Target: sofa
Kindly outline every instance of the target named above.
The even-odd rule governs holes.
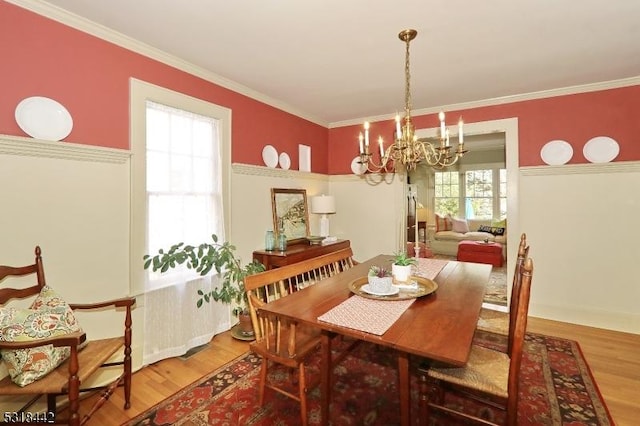
[[[506,220],[495,222],[489,219],[485,220],[475,219],[465,219],[453,218],[449,216],[443,217],[436,215],[436,225],[429,227],[428,236],[430,248],[434,253],[455,256],[457,255],[458,243],[463,240],[480,241],[488,240],[502,244],[503,256],[506,257],[507,243]]]

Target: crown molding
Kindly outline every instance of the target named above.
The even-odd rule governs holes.
[[[436,114],[442,111],[463,110],[532,100],[599,91],[619,88],[640,85],[640,75],[628,78],[609,81],[592,83],[578,86],[571,86],[541,91],[468,102],[414,110],[412,110],[412,117],[431,114]],[[329,123],[329,128],[335,128],[354,125],[360,125],[365,121],[373,122],[395,120],[395,113],[369,117],[365,117],[361,118]]]
[[[18,136],[6,135],[0,135],[0,154],[63,159],[94,162],[123,164],[128,161],[131,155],[131,151],[103,147],[58,141],[50,141]]]
[[[520,167],[520,176],[542,176],[565,175],[573,174],[626,173],[631,173],[640,172],[640,161],[623,161],[619,162],[599,163],[573,164],[554,166],[534,166]]]
[[[328,126],[327,122],[298,109],[286,103],[270,97],[257,91],[197,66],[191,63],[134,39],[102,25],[69,12],[57,6],[38,0],[4,0],[10,3],[30,11],[101,39],[193,75],[220,86],[251,98],[324,127]]]
[[[264,177],[289,178],[293,178],[315,180],[321,180],[326,181],[328,175],[316,173],[293,170],[286,170],[279,168],[273,168],[262,166],[238,163],[232,163],[232,169],[235,174],[259,176]]]

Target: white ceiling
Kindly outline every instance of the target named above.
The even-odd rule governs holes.
[[[640,0],[430,0],[121,0],[50,0],[49,3],[117,31],[256,91],[326,125],[403,111],[404,102],[404,44],[396,37],[400,30],[411,28],[418,29],[418,36],[411,44],[411,85],[414,110],[444,106],[640,76]],[[19,5],[30,0],[8,0]]]

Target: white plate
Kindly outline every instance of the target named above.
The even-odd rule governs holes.
[[[591,139],[583,146],[583,153],[586,159],[592,163],[604,163],[609,162],[616,158],[620,150],[618,143],[612,138],[604,136],[599,136]]]
[[[366,170],[366,165],[360,163],[360,156],[357,156],[352,160],[351,165],[351,169],[354,174],[358,175],[362,175]]]
[[[266,166],[273,168],[277,166],[279,160],[277,151],[274,147],[270,145],[266,145],[262,151],[262,157],[264,162]]]
[[[287,171],[290,167],[291,161],[290,163],[290,158],[288,154],[283,152],[279,156],[279,163],[281,168]]]
[[[387,296],[394,295],[399,293],[399,288],[391,286],[393,287],[387,292],[377,292],[372,290],[369,284],[366,284],[361,287],[361,290],[369,294],[375,295],[378,296]]]
[[[549,165],[562,165],[567,163],[573,156],[573,149],[569,143],[563,140],[554,140],[546,143],[542,148],[540,152],[541,157],[544,162]]]
[[[73,121],[71,115],[65,107],[53,99],[37,96],[22,99],[15,109],[15,119],[21,129],[30,136],[37,139],[57,141],[61,140],[69,135],[73,126]]]

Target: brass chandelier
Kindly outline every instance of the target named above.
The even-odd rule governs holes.
[[[445,117],[444,112],[439,112],[440,129],[439,144],[435,145],[426,141],[418,140],[411,117],[410,64],[409,46],[411,41],[417,36],[417,30],[410,29],[399,32],[399,38],[406,43],[405,76],[405,115],[402,123],[399,115],[396,115],[395,122],[394,143],[385,149],[382,137],[378,137],[379,152],[380,156],[379,163],[374,159],[374,155],[369,148],[369,122],[364,122],[364,135],[359,133],[360,163],[366,166],[366,170],[372,173],[394,173],[399,164],[407,171],[415,169],[418,164],[423,162],[432,167],[440,169],[448,167],[454,164],[468,151],[464,149],[463,130],[463,122],[461,118],[458,124],[458,147],[453,151],[449,138],[449,131],[445,125]]]

